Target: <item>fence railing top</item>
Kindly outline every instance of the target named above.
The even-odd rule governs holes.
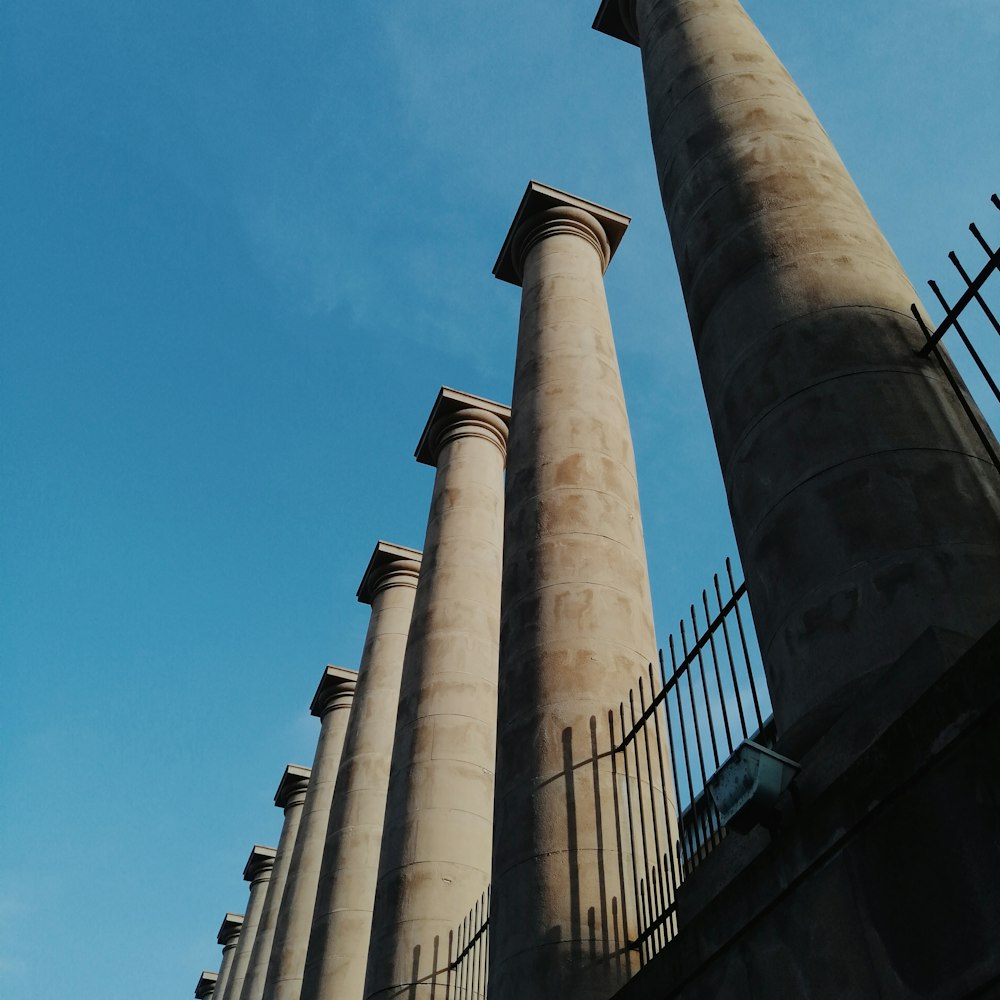
[[[947,255],[966,283],[966,289],[955,303],[949,306],[935,281],[931,280],[928,284],[946,310],[944,318],[932,334],[927,329],[923,319],[915,303],[911,308],[929,341],[918,353],[927,357],[948,331],[954,327],[962,313],[974,299],[978,298],[980,291],[990,276],[1000,268],[1000,248],[991,248],[974,222],[968,228],[987,254],[987,261],[975,278],[970,278],[961,263],[954,250]],[[997,194],[993,194],[990,201],[1000,211],[1000,199]]]

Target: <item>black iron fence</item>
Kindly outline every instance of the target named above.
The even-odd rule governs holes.
[[[962,390],[952,366],[939,347],[945,335],[953,330],[962,344],[971,364],[958,366],[967,369],[974,380],[982,383],[992,395],[992,401],[985,395],[982,401],[993,411],[1000,414],[1000,388],[992,371],[1000,371],[1000,342],[990,337],[990,329],[1000,337],[1000,320],[983,295],[983,290],[989,278],[1000,269],[1000,248],[993,248],[974,222],[968,228],[987,258],[974,278],[953,250],[948,255],[964,288],[952,304],[933,279],[927,284],[946,313],[932,334],[915,303],[911,308],[928,341],[920,354],[934,357],[955,390],[982,443],[1000,471],[1000,456],[995,438],[989,429],[990,422]],[[995,193],[991,199],[993,205],[1000,211],[1000,199]]]
[[[449,943],[449,954],[451,958],[448,966],[444,996],[453,1000],[474,1000],[486,997],[488,972],[489,938],[490,888],[476,902],[456,930],[452,933]]]
[[[657,668],[651,663],[622,703],[608,713],[610,744],[608,751],[623,801],[617,824],[623,856],[632,858],[631,872],[624,873],[634,900],[636,936],[627,945],[645,963],[677,932],[676,892],[686,877],[726,834],[719,815],[706,792],[707,784],[731,754],[748,738],[769,744],[771,737],[771,706],[744,582],[736,586],[731,564],[727,559],[724,581],[717,575],[668,641],[669,665],[661,650]],[[487,889],[449,940],[448,997],[474,999],[487,997],[490,895]]]
[[[726,834],[706,788],[711,778],[746,739],[769,742],[771,706],[744,583],[735,585],[731,564],[727,559],[724,584],[716,574],[711,590],[702,591],[700,605],[690,605],[689,616],[668,639],[669,665],[661,650],[658,669],[649,664],[646,675],[610,715],[616,771],[622,775],[626,792],[623,838],[631,850],[639,934],[633,945],[645,962],[677,933],[676,891],[687,876]]]

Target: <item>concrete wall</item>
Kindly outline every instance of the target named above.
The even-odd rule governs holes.
[[[783,822],[773,841],[761,829],[745,839],[732,834],[710,860],[692,874],[681,898],[680,934],[618,996],[617,1000],[716,1000],[949,998],[1000,996],[1000,676],[1000,631],[997,627],[914,701],[827,787],[824,772],[837,769],[838,746],[849,756],[873,718],[866,705],[854,710],[807,761],[783,807]],[[928,672],[927,642],[917,644],[898,662],[899,674]],[[881,706],[890,718],[899,706],[895,694]],[[937,660],[946,663],[950,647]]]

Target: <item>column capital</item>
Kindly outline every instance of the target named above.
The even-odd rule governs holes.
[[[638,33],[636,13],[636,0],[603,0],[592,26],[596,30],[631,44],[638,45]]]
[[[573,233],[590,242],[602,258],[602,270],[606,270],[631,220],[628,216],[536,181],[530,181],[511,224],[493,269],[494,277],[516,285],[521,285],[523,264],[528,252],[539,240],[558,233]]]
[[[254,845],[244,869],[243,877],[245,881],[252,882],[256,880],[265,873],[269,874],[273,867],[276,856],[276,849],[259,845]]]
[[[221,925],[217,937],[217,941],[219,945],[226,946],[234,942],[241,932],[245,915],[227,912]]]
[[[310,706],[311,715],[321,718],[332,708],[336,699],[345,697],[353,698],[358,676],[356,671],[327,664]]]
[[[416,588],[422,555],[421,551],[380,540],[375,547],[357,593],[358,602],[371,604],[378,592],[390,586],[402,585]]]
[[[303,766],[288,764],[285,769],[274,797],[275,806],[282,809],[287,808],[292,803],[292,799],[297,795],[304,796],[311,776],[311,769]]]
[[[419,463],[435,466],[442,447],[448,441],[461,436],[477,436],[492,441],[505,456],[511,410],[509,406],[446,387],[441,387],[415,451],[415,457]]]
[[[205,970],[201,974],[195,989],[194,994],[196,1000],[205,1000],[212,996],[216,988],[218,980],[218,972]]]

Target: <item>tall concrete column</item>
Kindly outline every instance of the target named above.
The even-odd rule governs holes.
[[[602,277],[629,221],[625,216],[532,181],[526,191],[493,273],[523,287],[507,466],[492,907],[490,929],[490,1000],[610,998],[634,969],[635,956],[626,945],[635,935],[630,848],[619,836],[618,814],[625,812],[624,785],[612,766],[608,717],[657,654],[639,506],[634,455]]]
[[[274,798],[275,806],[283,810],[284,818],[273,869],[243,987],[239,1000],[262,1000],[280,907],[284,894],[311,776],[310,768],[287,764]]]
[[[219,976],[217,972],[207,970],[202,972],[195,989],[194,994],[196,1000],[213,1000],[214,994],[216,990]]]
[[[244,914],[235,914],[230,912],[226,914],[218,932],[217,940],[222,947],[222,959],[215,988],[215,1000],[225,1000],[236,948],[241,934],[244,920]]]
[[[431,997],[444,986],[450,954],[449,936],[490,883],[496,729],[496,700],[503,529],[503,484],[509,407],[442,387],[415,452],[418,461],[437,467],[421,568],[403,668],[365,986],[365,997]]]
[[[243,878],[250,883],[249,898],[242,929],[234,954],[230,976],[220,1000],[240,1000],[250,961],[277,853],[276,848],[254,845],[244,870]]]
[[[420,568],[421,552],[381,541],[376,546],[358,592],[358,599],[373,608],[359,669],[355,697],[333,800],[302,986],[302,1000],[360,1000],[363,989],[385,811],[394,730],[399,697],[402,666]]]
[[[336,780],[343,749],[358,676],[356,672],[333,666],[327,666],[311,704],[311,713],[321,719],[321,727],[308,791],[277,920],[264,992],[268,1000],[298,1000],[319,879],[320,869]]]
[[[805,98],[737,0],[605,0],[594,27],[640,46],[657,171],[779,729],[788,750],[804,751],[843,708],[933,624],[977,638],[996,621],[1000,604],[1000,480],[938,364],[915,355],[925,341],[909,310],[916,294]]]

